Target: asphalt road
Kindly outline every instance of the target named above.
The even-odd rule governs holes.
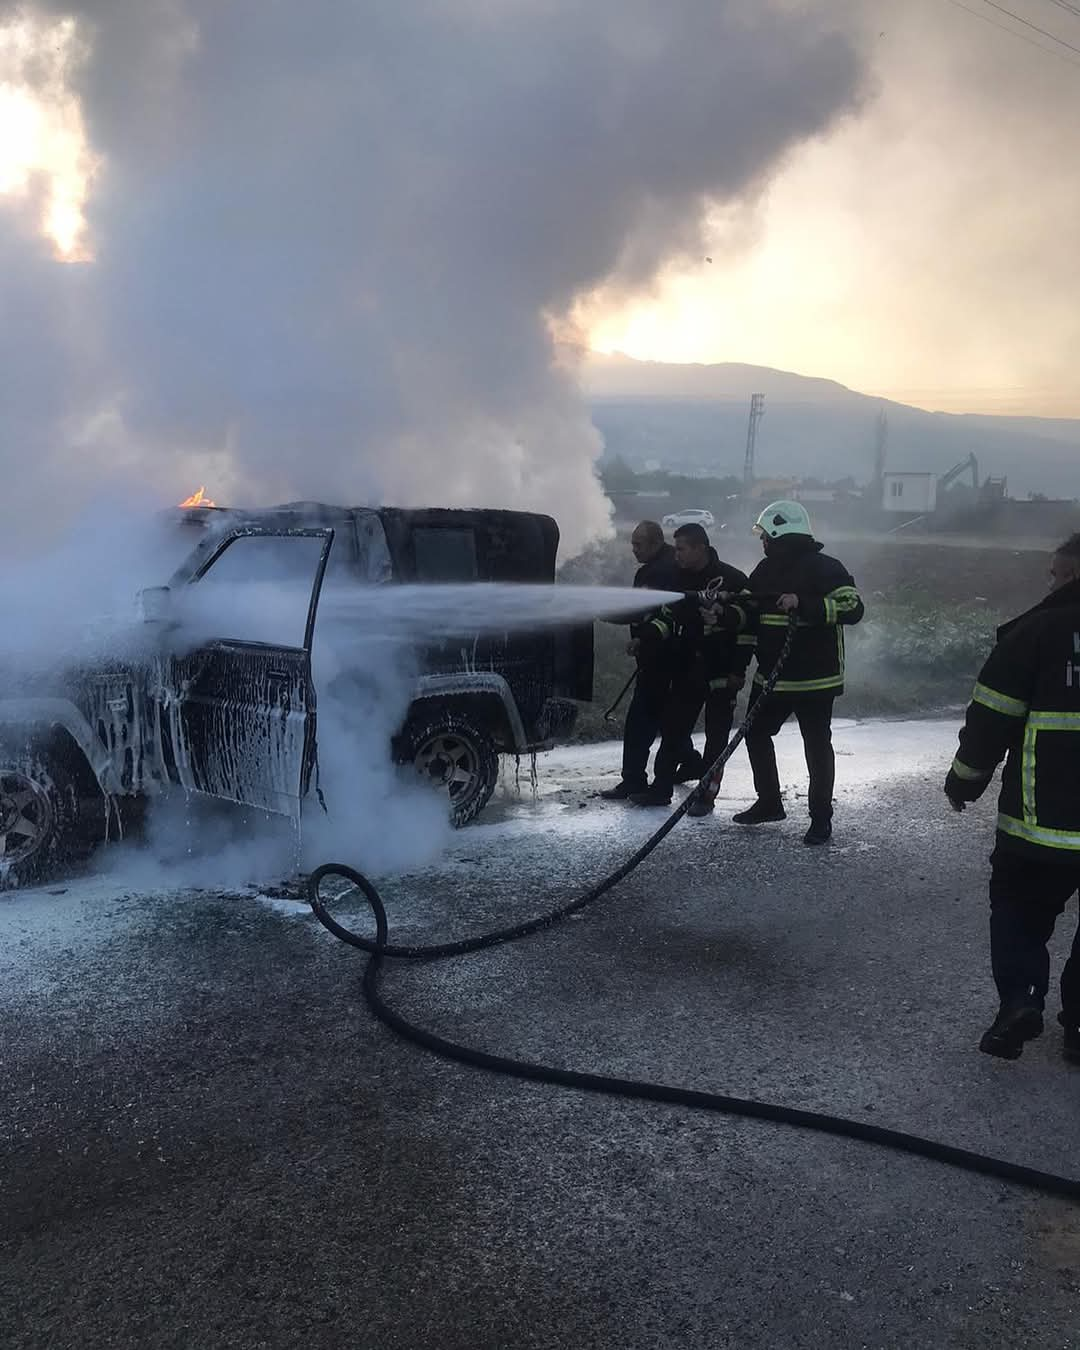
[[[0,900],[0,1347],[358,1347],[484,1350],[488,1347],[1071,1347],[1080,1344],[1080,1211],[1012,1187],[869,1147],[772,1126],[528,1085],[438,1062],[378,1029],[359,1001],[360,960],[290,901],[132,885],[111,875]],[[475,1044],[536,1059],[841,1112],[1080,1176],[1080,1073],[1062,1064],[1056,1024],[1013,1065],[987,1059],[973,1048],[994,1007],[985,951],[985,888],[992,802],[956,818],[939,797],[954,730],[937,723],[842,730],[837,841],[827,850],[801,848],[804,802],[792,797],[790,821],[747,834],[726,821],[749,794],[744,764],[734,766],[716,819],[685,823],[647,864],[589,914],[520,945],[438,966],[394,968],[386,986],[404,1013]],[[612,747],[593,747],[542,763],[540,799],[507,797],[481,825],[462,831],[441,868],[386,883],[395,937],[428,940],[467,934],[549,907],[614,862],[662,816],[594,802]],[[789,736],[783,758],[791,782],[798,749]]]

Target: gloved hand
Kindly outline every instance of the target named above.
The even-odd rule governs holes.
[[[966,780],[959,777],[951,768],[945,780],[944,791],[954,809],[959,812],[964,810],[967,804],[978,800],[990,780]]]

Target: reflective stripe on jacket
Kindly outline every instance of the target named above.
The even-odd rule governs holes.
[[[999,802],[998,836],[1001,846],[1046,861],[1080,861],[1080,583],[1073,583],[1048,596],[1041,606],[1006,628],[979,675],[960,735],[953,773],[969,783],[988,786],[999,763],[1005,759]]]

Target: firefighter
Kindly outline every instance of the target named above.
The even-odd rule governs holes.
[[[1005,1059],[1018,1059],[1025,1042],[1041,1034],[1050,972],[1047,946],[1057,919],[1080,886],[1080,534],[1074,534],[1052,555],[1050,594],[1032,610],[998,630],[997,643],[979,675],[959,739],[959,750],[945,781],[945,792],[956,810],[979,798],[990,784],[998,764],[1004,759],[989,891],[992,972],[1000,999],[999,1013],[980,1041],[982,1052]],[[1065,1059],[1080,1065],[1080,930],[1059,981]]]
[[[671,687],[672,665],[670,654],[656,643],[642,643],[642,632],[649,614],[630,625],[630,638],[627,651],[637,662],[637,678],[624,726],[622,772],[620,783],[599,794],[605,800],[624,801],[648,788],[647,767],[652,744],[660,733],[663,714]],[[666,542],[660,523],[646,520],[636,526],[631,536],[631,547],[638,566],[633,582],[634,588],[663,591],[678,590],[678,567],[674,548]],[[703,764],[688,732],[679,748],[678,782],[687,781],[700,776]]]
[[[809,827],[803,839],[807,846],[823,845],[831,839],[835,764],[831,740],[831,719],[835,699],[844,692],[844,626],[859,623],[865,611],[851,575],[839,561],[822,553],[823,545],[813,538],[808,513],[799,502],[777,501],[764,508],[754,527],[766,555],[749,576],[749,596],[728,607],[739,635],[737,674],[756,656],[757,668],[749,706],[754,707],[783,647],[791,614],[798,628],[782,672],[745,738],[758,800],[732,819],[743,826],[785,819],[772,739],[793,713],[802,736],[809,775]]]
[[[715,629],[706,634],[703,607],[696,594],[708,589],[737,593],[747,585],[747,578],[738,568],[720,560],[701,524],[691,523],[677,528],[673,538],[678,571],[674,589],[690,593],[686,599],[654,616],[643,628],[642,642],[651,648],[661,647],[673,666],[671,685],[663,715],[661,743],[655,758],[653,784],[643,791],[632,794],[630,800],[641,807],[670,805],[675,782],[685,781],[677,771],[704,705],[706,722],[706,746],[697,776],[721,754],[730,733],[735,702],[743,677],[733,678],[736,644],[735,634]],[[697,799],[687,814],[704,815],[713,809],[714,795]]]

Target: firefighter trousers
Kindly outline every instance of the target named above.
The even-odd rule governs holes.
[[[990,922],[993,975],[1002,1004],[1033,1001],[1043,1008],[1050,984],[1050,958],[1047,946],[1057,920],[1080,887],[1080,860],[1060,863],[1032,861],[999,846],[993,852],[990,886],[991,917]],[[1060,976],[1061,1007],[1069,1024],[1080,1026],[1080,931],[1078,927],[1069,958]]]
[[[795,715],[801,733],[809,776],[808,806],[811,820],[826,822],[832,819],[835,776],[835,761],[831,738],[831,720],[835,696],[826,692],[803,694],[772,693],[768,698],[747,734],[746,743],[758,800],[769,806],[781,806],[781,794],[773,739],[790,716]],[[761,694],[756,686],[751,695],[750,707],[754,707]]]

